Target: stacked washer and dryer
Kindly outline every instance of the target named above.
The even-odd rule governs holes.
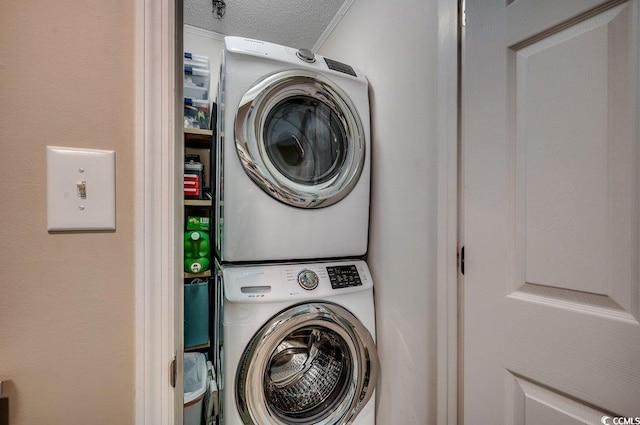
[[[379,368],[375,342],[375,318],[372,277],[364,260],[368,239],[370,176],[370,138],[368,84],[363,74],[350,66],[309,52],[240,37],[225,37],[219,87],[216,156],[215,238],[217,259],[215,342],[220,356],[215,361],[223,383],[221,417],[224,425],[375,424],[375,390]]]

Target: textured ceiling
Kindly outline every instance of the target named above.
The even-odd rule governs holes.
[[[184,23],[190,25],[226,35],[242,36],[298,48],[312,48],[346,0],[226,0],[226,12],[222,20],[216,19],[212,12],[212,0],[184,0]]]

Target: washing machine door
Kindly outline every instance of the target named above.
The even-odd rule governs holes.
[[[269,76],[257,83],[242,97],[235,119],[235,137],[237,153],[246,172],[256,184],[272,197],[288,205],[303,208],[316,208],[329,206],[341,200],[353,189],[359,178],[363,168],[365,156],[365,136],[360,118],[352,102],[342,89],[318,73],[300,70],[280,72]]]
[[[356,317],[339,305],[323,302],[314,302],[297,305],[280,313],[267,322],[254,336],[241,357],[236,376],[236,397],[237,407],[244,423],[257,425],[270,424],[276,425],[305,424],[335,425],[351,423],[369,400],[375,390],[379,367],[375,344],[371,335]]]

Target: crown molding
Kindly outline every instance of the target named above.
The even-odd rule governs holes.
[[[186,24],[184,26],[184,33],[195,35],[212,39],[222,41],[224,40],[225,35],[220,33],[201,28]]]
[[[311,50],[316,53],[323,45],[340,22],[351,6],[355,0],[346,0],[342,5],[319,38]]]

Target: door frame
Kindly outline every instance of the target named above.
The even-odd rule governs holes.
[[[461,16],[464,0],[438,0],[438,33],[437,44],[438,48],[437,95],[437,161],[438,165],[437,202],[437,285],[437,310],[436,397],[436,423],[442,425],[451,425],[458,424],[459,398],[459,360],[462,348],[459,344],[459,274],[458,270],[459,199],[460,188],[459,183],[459,83],[460,64],[459,48],[461,37]]]
[[[183,327],[183,292],[177,289],[184,283],[181,265],[182,249],[180,245],[183,219],[182,204],[183,147],[182,110],[177,107],[176,100],[182,96],[182,69],[175,55],[182,50],[182,0],[135,0],[135,251],[135,425],[165,425],[182,424],[182,408],[183,390],[182,379],[177,379],[172,387],[172,361],[176,370],[174,377],[182,377]]]
[[[135,5],[135,229],[135,425],[182,425],[182,379],[176,379],[175,388],[171,385],[171,365],[175,358],[177,377],[182,377],[183,292],[177,289],[182,285],[180,236],[182,232],[182,162],[183,140],[181,112],[175,101],[181,96],[181,68],[175,59],[176,52],[181,51],[183,27],[182,0],[136,0]],[[458,179],[458,43],[458,0],[438,0],[438,90],[437,143],[438,149],[437,288],[437,354],[436,415],[438,424],[457,424],[458,420]]]

